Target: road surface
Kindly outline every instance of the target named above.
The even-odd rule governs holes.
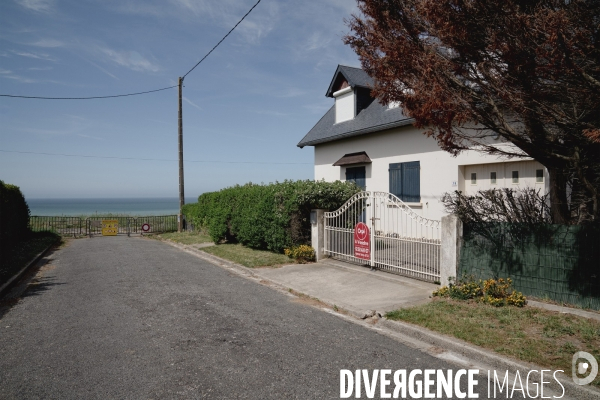
[[[147,399],[182,398],[315,399],[340,398],[340,369],[454,369],[458,367],[406,346],[378,333],[297,301],[279,292],[155,240],[130,237],[97,237],[76,240],[52,254],[35,281],[17,303],[0,309],[0,399],[61,399],[116,398]]]

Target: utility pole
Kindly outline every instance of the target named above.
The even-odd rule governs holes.
[[[178,83],[179,87],[178,110],[178,137],[179,159],[179,203],[178,226],[178,232],[181,232],[183,227],[183,221],[182,208],[185,203],[184,196],[184,181],[183,158],[183,139],[182,116],[182,92],[183,78],[179,77]]]

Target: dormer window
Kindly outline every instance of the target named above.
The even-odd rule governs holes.
[[[333,93],[333,97],[335,98],[335,123],[338,123],[354,119],[355,115],[355,95],[354,91],[351,86],[347,86]]]
[[[371,89],[373,86],[373,81],[362,69],[339,65],[326,93],[327,97],[334,98],[335,102],[334,110],[335,120],[334,124],[352,120],[360,116],[362,111],[369,107],[372,104],[374,99],[371,95]]]

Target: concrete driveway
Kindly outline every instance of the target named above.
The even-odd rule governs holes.
[[[252,271],[257,275],[319,299],[329,304],[333,304],[349,311],[356,315],[372,310],[383,313],[403,307],[419,304],[429,301],[431,293],[440,286],[407,278],[380,271],[372,271],[367,267],[360,266],[333,260],[329,260],[315,264],[295,265],[290,265],[275,269],[269,268],[257,268]]]

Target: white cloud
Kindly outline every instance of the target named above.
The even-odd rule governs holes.
[[[56,61],[56,59],[45,53],[26,52],[24,51],[16,51],[12,50],[12,53],[24,57],[37,59],[49,61]]]
[[[182,99],[189,104],[201,111],[202,111],[202,108],[196,104],[194,103],[184,96],[182,96]]]
[[[45,12],[47,13],[52,11],[54,2],[51,0],[16,0],[17,3],[24,7],[37,12]]]
[[[334,38],[329,34],[324,33],[326,32],[321,31],[317,31],[310,34],[304,43],[302,47],[304,51],[311,51],[320,49],[328,47]]]
[[[288,116],[289,114],[290,113],[285,113],[269,110],[254,110],[256,111],[252,111],[257,114],[264,115],[280,117]]]
[[[99,47],[98,49],[103,56],[109,60],[121,66],[126,67],[135,71],[148,72],[159,72],[160,67],[151,62],[135,51],[118,51],[104,47]]]
[[[117,7],[117,11],[128,14],[143,15],[150,15],[161,18],[169,17],[177,20],[195,24],[215,24],[219,27],[217,32],[224,34],[235,25],[254,3],[250,1],[231,0],[171,0],[167,3],[163,0],[148,1],[140,3],[132,0],[122,0]],[[275,2],[261,2],[244,20],[236,29],[229,39],[235,38],[245,43],[258,44],[275,26],[279,18],[279,5]]]
[[[290,87],[276,94],[275,95],[275,96],[285,98],[289,98],[302,96],[308,93],[304,90],[298,88],[292,87]]]
[[[36,42],[32,43],[31,44],[31,45],[39,47],[50,48],[63,47],[65,44],[63,42],[53,39],[45,38],[47,39],[41,39]]]
[[[100,141],[104,140],[104,138],[90,135],[82,134],[77,134],[77,136],[85,138],[88,138],[96,140],[100,140]]]
[[[107,75],[111,77],[116,80],[119,80],[119,78],[104,68],[93,62],[83,57],[81,58],[88,62],[101,71]]]
[[[18,131],[37,135],[48,136],[77,136],[99,140],[103,140],[103,138],[86,133],[89,129],[94,127],[97,123],[84,117],[75,115],[65,114],[53,121],[48,121],[48,125],[55,125],[47,128],[31,128],[29,127],[17,128]]]
[[[12,71],[8,70],[0,69],[0,77],[8,79],[10,79],[18,81],[22,83],[34,83],[38,81],[29,78],[23,77],[19,75],[14,74]]]
[[[311,113],[316,114],[323,114],[327,111],[333,106],[333,102],[331,102],[328,98],[327,101],[324,100],[316,101],[313,103],[302,106]]]

